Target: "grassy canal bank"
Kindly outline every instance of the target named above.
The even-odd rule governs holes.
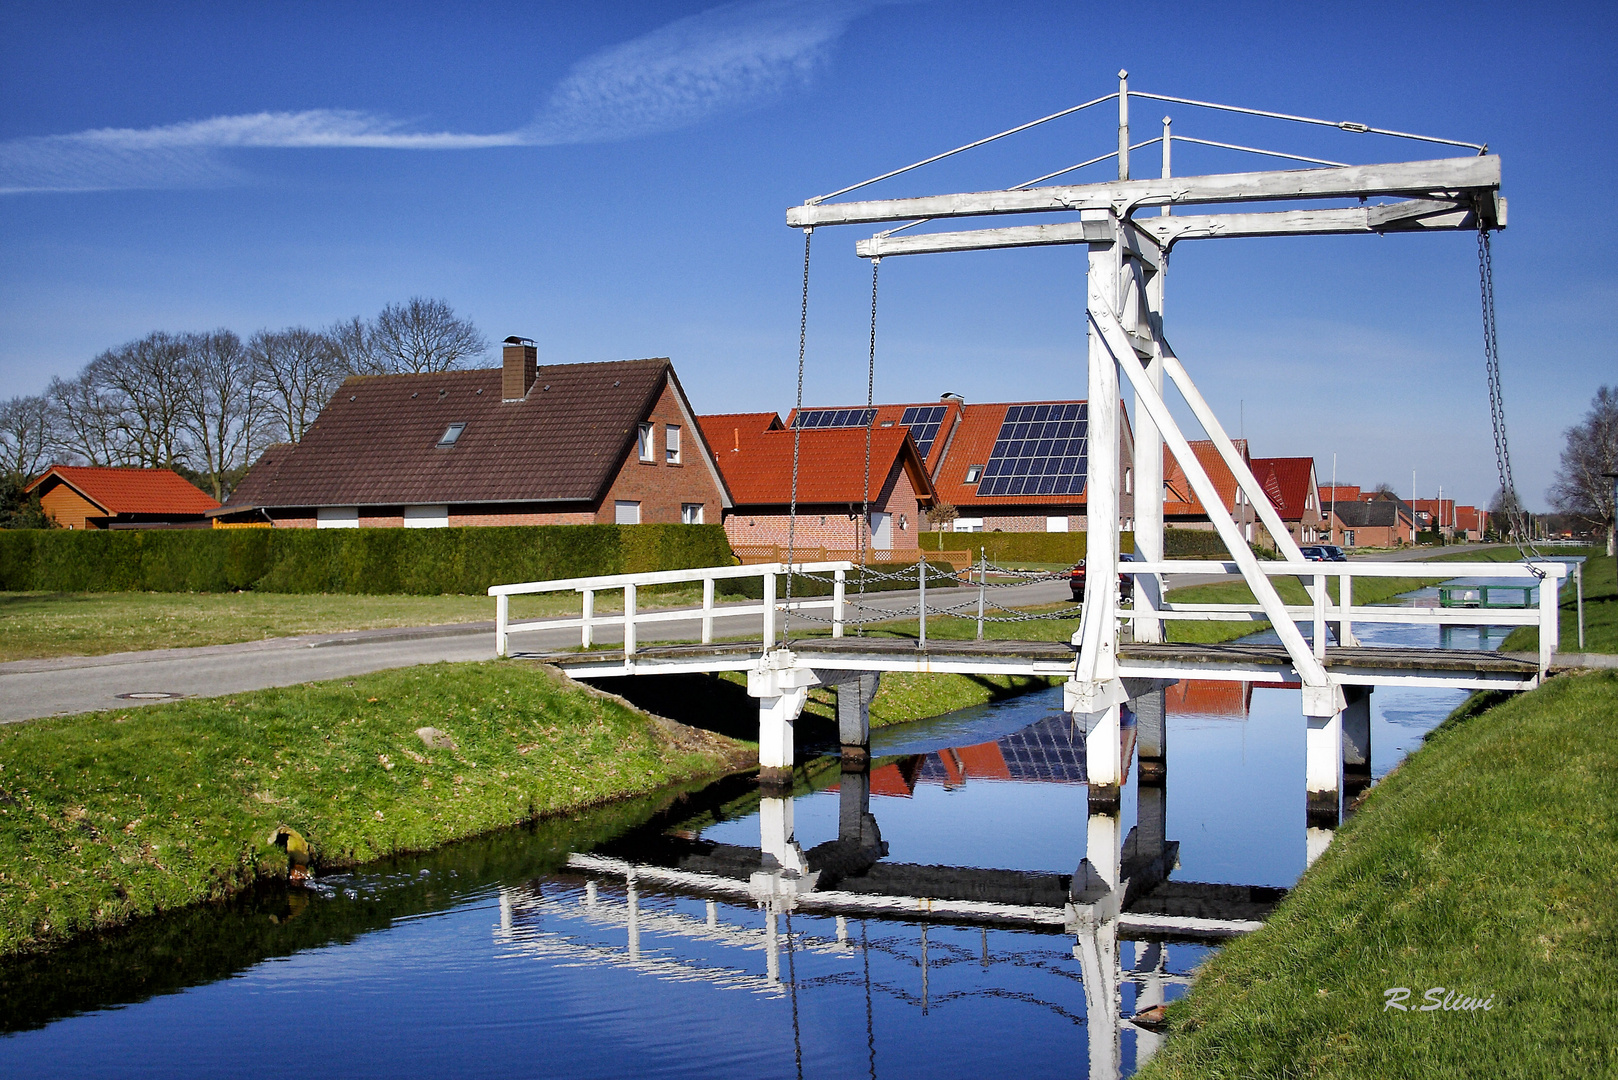
[[[1189,995],[1169,1009],[1171,1037],[1140,1076],[1145,1080],[1176,1078],[1438,1076],[1542,1077],[1610,1075],[1618,1056],[1618,896],[1612,885],[1618,853],[1618,672],[1557,677],[1538,690],[1487,709],[1475,698],[1427,737],[1425,745],[1378,785],[1261,931],[1226,946],[1204,965]],[[1490,1001],[1487,1011],[1431,1008],[1464,997]]]
[[[317,866],[357,864],[398,852],[419,851],[531,819],[573,811],[746,765],[749,751],[730,739],[665,722],[529,664],[506,662],[424,666],[329,682],[0,727],[0,955],[52,945],[75,935],[237,892],[259,878],[286,875],[286,851],[270,843],[271,832],[284,823],[307,837]],[[430,745],[415,733],[424,726],[439,729],[454,745]]]

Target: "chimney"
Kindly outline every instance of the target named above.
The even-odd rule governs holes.
[[[537,352],[535,343],[529,339],[512,336],[505,339],[503,351],[503,366],[502,397],[504,401],[523,400],[536,379]]]

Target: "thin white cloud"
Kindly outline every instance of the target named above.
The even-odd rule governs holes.
[[[556,86],[533,123],[506,133],[419,132],[403,121],[360,111],[327,109],[223,116],[146,128],[106,128],[61,135],[25,137],[0,142],[0,193],[212,186],[243,180],[227,151],[249,148],[356,148],[410,150],[454,150],[609,141],[686,127],[721,112],[758,105],[808,82],[850,22],[872,6],[872,1],[757,0],[727,4],[677,21],[580,61]]]

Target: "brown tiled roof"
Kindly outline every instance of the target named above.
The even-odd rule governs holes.
[[[73,488],[110,516],[124,514],[149,515],[201,515],[218,506],[218,502],[169,469],[55,465],[35,480],[26,488],[29,493],[38,489],[53,477]]]
[[[273,488],[272,482],[278,474],[280,465],[296,447],[293,443],[277,443],[266,448],[252,465],[247,474],[232,492],[227,501],[227,510],[232,506],[248,507],[262,505],[264,498]]]
[[[520,401],[502,402],[502,368],[417,375],[354,377],[345,382],[299,444],[280,454],[267,453],[260,466],[274,471],[261,479],[256,466],[227,504],[227,508],[511,502],[591,502],[605,493],[635,438],[637,423],[648,414],[668,380],[679,388],[668,359],[541,366],[529,394]],[[453,446],[438,446],[451,423],[467,425]]]
[[[795,432],[784,428],[742,428],[727,416],[705,416],[699,420],[705,432],[719,436],[715,456],[736,506],[791,504]],[[798,502],[811,504],[863,502],[861,488],[865,473],[866,430],[862,428],[802,430],[798,451]],[[925,503],[933,494],[926,470],[905,427],[871,430],[869,499],[877,500],[897,460],[910,470],[912,485]],[[764,418],[775,414],[739,414]]]

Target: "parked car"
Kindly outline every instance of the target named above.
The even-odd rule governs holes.
[[[1070,572],[1069,578],[1072,598],[1074,602],[1082,602],[1086,579],[1085,561],[1081,560]],[[1120,572],[1118,576],[1119,594],[1121,601],[1132,602],[1134,576]],[[1128,552],[1121,554],[1121,561],[1141,561],[1137,553]]]
[[[1348,561],[1346,554],[1341,547],[1334,545],[1319,545],[1321,549],[1326,555],[1326,561],[1340,562],[1344,562]]]
[[[1318,545],[1312,545],[1299,548],[1304,559],[1308,561],[1332,561],[1326,552],[1324,546]]]

